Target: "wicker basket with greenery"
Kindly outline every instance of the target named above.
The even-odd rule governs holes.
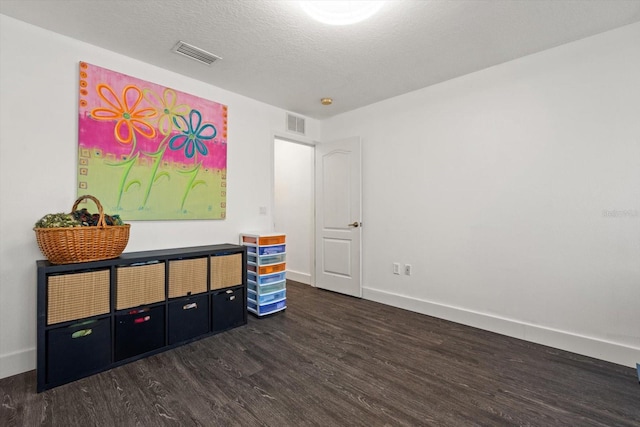
[[[47,215],[37,222],[34,229],[38,245],[44,256],[53,264],[64,264],[85,262],[115,258],[123,252],[128,242],[130,229],[130,224],[108,225],[106,221],[102,205],[96,198],[90,195],[85,195],[78,198],[73,206],[71,214],[51,214]],[[90,199],[97,205],[99,215],[96,226],[86,225],[74,218],[73,214],[77,211],[79,203],[86,199]]]

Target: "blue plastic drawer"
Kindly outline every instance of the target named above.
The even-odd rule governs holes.
[[[279,301],[262,305],[259,305],[254,301],[247,299],[247,306],[250,311],[259,315],[264,315],[276,312],[282,310],[286,308],[286,299]]]
[[[273,283],[270,283],[258,286],[256,282],[252,281],[247,282],[248,289],[256,293],[260,292],[262,294],[270,293],[286,289],[286,280],[282,281]]]
[[[286,297],[286,290],[283,290],[266,294],[257,294],[256,292],[249,290],[248,293],[248,298],[257,302],[261,304],[282,300]]]
[[[276,264],[285,262],[286,256],[283,252],[282,254],[270,255],[264,255],[260,256],[248,254],[247,258],[249,263],[250,263],[262,266],[263,265]]]
[[[268,275],[261,275],[258,280],[258,284],[261,286],[265,284],[268,284],[277,282],[285,280],[286,274],[285,272],[281,272],[277,273]]]
[[[250,290],[254,292],[254,293],[257,292],[257,286],[256,282],[252,280],[248,280],[247,282],[247,286],[248,290]]]
[[[279,254],[285,252],[285,245],[277,245],[273,246],[247,246],[247,252],[250,254],[267,255]]]
[[[261,286],[265,284],[273,283],[285,280],[286,272],[281,272],[273,274],[257,276],[255,272],[247,271],[247,279],[256,283]]]
[[[261,285],[259,287],[259,292],[262,294],[270,293],[278,291],[283,290],[286,288],[286,280],[283,280],[283,281]]]

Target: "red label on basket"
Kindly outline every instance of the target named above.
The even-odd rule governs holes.
[[[136,324],[145,322],[149,320],[150,320],[150,316],[145,316],[140,318],[134,319],[134,323]]]

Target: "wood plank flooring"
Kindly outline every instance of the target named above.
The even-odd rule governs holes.
[[[288,306],[286,312],[266,318],[249,317],[249,324],[37,395],[35,371],[0,380],[0,426],[434,426],[640,426],[640,386],[634,369],[507,337],[364,300],[324,291],[290,281],[287,288]]]

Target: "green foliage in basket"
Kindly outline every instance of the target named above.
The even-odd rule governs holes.
[[[53,214],[48,214],[43,217],[35,223],[35,227],[40,228],[47,228],[70,227],[78,227],[82,226],[81,222],[74,218],[72,214],[64,213],[57,213]]]

